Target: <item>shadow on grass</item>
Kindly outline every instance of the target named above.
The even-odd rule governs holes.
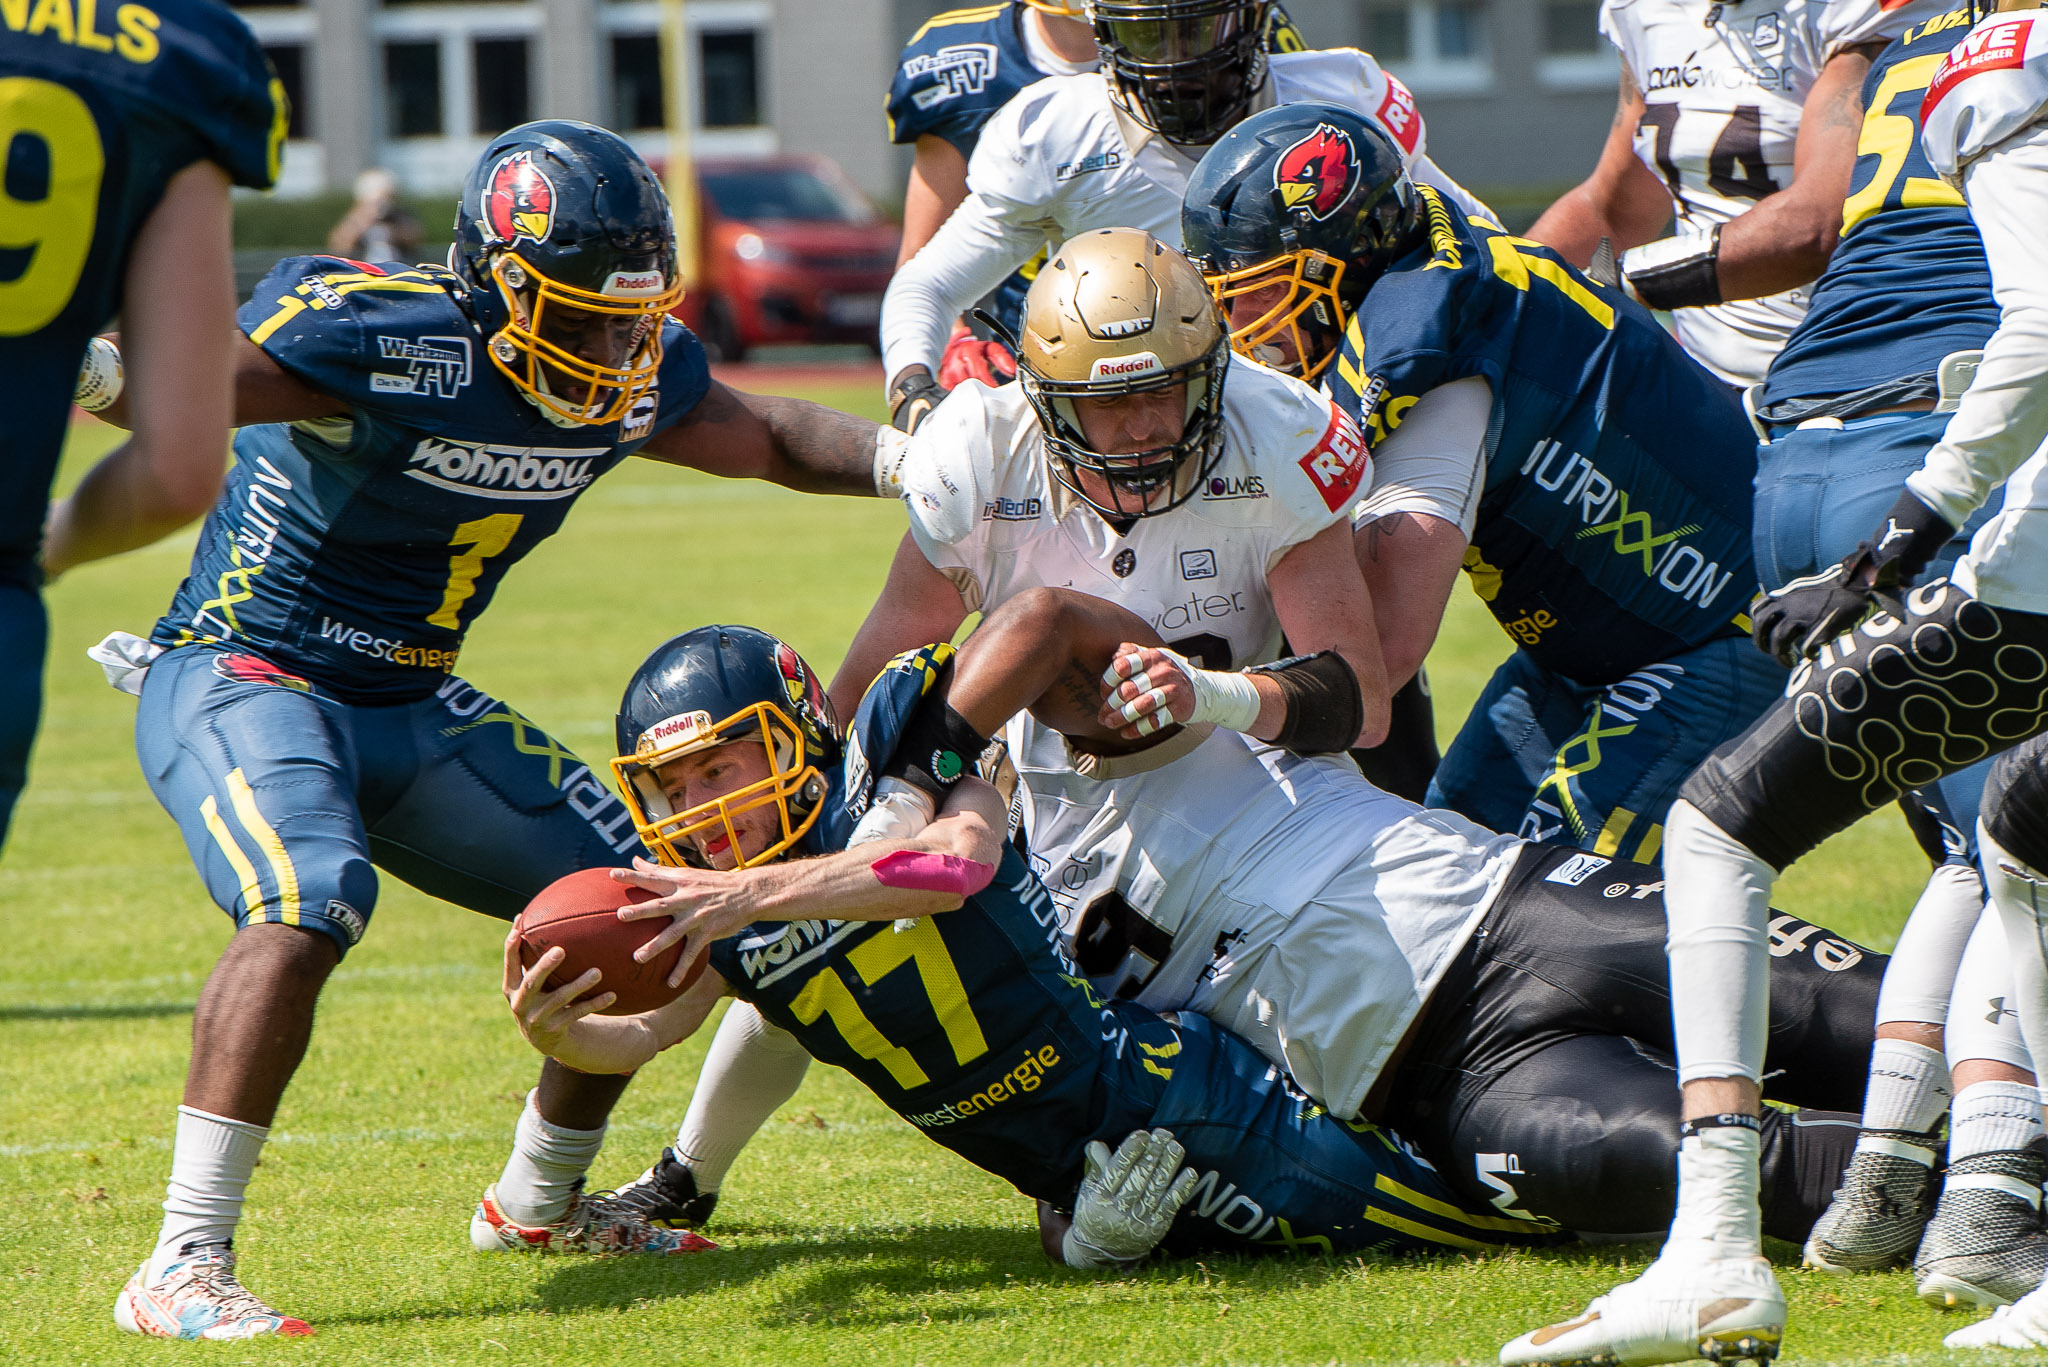
[[[158,1002],[119,1005],[74,1004],[68,1005],[0,1006],[0,1021],[69,1020],[109,1020],[157,1018],[192,1015],[196,1006],[195,1002]]]

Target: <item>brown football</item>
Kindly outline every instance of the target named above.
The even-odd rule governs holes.
[[[530,968],[547,950],[560,946],[566,953],[565,963],[547,980],[550,989],[566,984],[594,966],[603,976],[590,995],[610,990],[618,997],[602,1014],[627,1015],[651,1010],[671,1002],[702,973],[707,955],[700,953],[680,988],[671,989],[666,981],[680,958],[680,943],[646,964],[634,961],[633,953],[667,927],[666,920],[622,921],[615,915],[620,907],[654,899],[656,893],[612,880],[607,868],[590,868],[565,876],[541,891],[515,920],[521,963]]]

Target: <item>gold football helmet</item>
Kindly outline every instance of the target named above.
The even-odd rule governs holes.
[[[1191,498],[1220,457],[1223,439],[1223,393],[1230,352],[1226,328],[1202,276],[1181,254],[1141,229],[1113,228],[1086,233],[1062,243],[1039,273],[1026,297],[1018,354],[1020,382],[1039,420],[1052,472],[1075,494],[1108,517],[1127,518],[1165,513]],[[1101,452],[1090,447],[1075,402],[1185,387],[1184,429],[1172,443],[1134,452]],[[1092,471],[1107,487],[1106,502],[1086,492],[1079,476]]]

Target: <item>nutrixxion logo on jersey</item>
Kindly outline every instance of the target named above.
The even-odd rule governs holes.
[[[493,169],[484,191],[479,213],[492,241],[510,242],[521,237],[543,242],[550,232],[556,195],[551,180],[532,163],[531,152],[521,151],[506,158]]]
[[[1288,148],[1275,166],[1275,188],[1287,208],[1304,210],[1317,221],[1329,218],[1343,201],[1359,167],[1359,157],[1349,134],[1333,125],[1321,124],[1307,137]]]

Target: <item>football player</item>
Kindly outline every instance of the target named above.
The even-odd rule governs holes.
[[[909,735],[904,724],[947,667],[949,646],[909,652],[878,675],[849,730],[844,759],[822,691],[790,646],[751,628],[705,626],[658,647],[629,684],[617,719],[620,785],[642,837],[661,859],[615,876],[661,893],[654,916],[717,903],[707,971],[671,1005],[634,1017],[590,1015],[610,1000],[595,969],[550,993],[542,986],[563,957],[554,949],[525,971],[508,936],[504,986],[525,1037],[556,1060],[592,1073],[629,1072],[696,1031],[719,996],[738,995],[824,1061],[847,1070],[926,1136],[1051,1207],[1046,1250],[1075,1268],[1124,1265],[1162,1246],[1168,1251],[1432,1253],[1554,1241],[1555,1233],[1469,1202],[1386,1131],[1338,1119],[1300,1094],[1244,1042],[1196,1014],[1170,1016],[1098,997],[1059,948],[1051,899],[1006,836],[1004,797],[977,777],[960,778],[930,820],[893,838],[863,839],[855,825]]]
[[[98,651],[113,681],[141,695],[136,738],[145,775],[236,931],[201,995],[160,1240],[115,1304],[125,1329],[186,1339],[311,1332],[239,1286],[230,1249],[245,1192],[284,1089],[306,1046],[321,985],[364,932],[377,900],[377,868],[458,905],[508,919],[548,882],[582,867],[626,862],[641,849],[625,809],[566,747],[453,673],[464,636],[516,561],[553,532],[590,483],[631,455],[819,491],[867,494],[897,434],[810,404],[735,394],[710,378],[700,345],[667,315],[680,297],[671,215],[658,181],[622,139],[587,124],[547,120],[492,138],[462,191],[450,268],[291,257],[275,268],[240,313],[236,351],[237,466],[202,532],[189,574],[148,642],[114,637]],[[512,1243],[669,1254],[706,1247],[579,1193],[580,1176],[622,1083],[549,1068],[525,1110],[498,1199],[518,1228]]]
[[[1684,1118],[1677,1215],[1660,1257],[1643,1276],[1598,1299],[1586,1316],[1520,1338],[1503,1350],[1504,1362],[1683,1361],[1714,1348],[1729,1356],[1770,1356],[1783,1332],[1786,1304],[1760,1248],[1756,1184],[1764,1012],[1769,995],[1768,893],[1778,871],[1869,810],[2048,729],[2048,451],[2048,301],[2038,264],[2048,241],[2048,29],[2034,15],[2011,15],[1980,23],[1936,69],[1922,107],[1923,146],[1936,173],[1959,179],[1981,236],[2001,319],[1947,429],[1868,541],[1834,567],[1779,589],[1756,613],[1759,642],[1805,653],[1782,702],[1701,766],[1673,808],[1667,841],[1671,974]],[[2048,1053],[2048,964],[2043,963],[2040,884],[2048,853],[2039,815],[2048,793],[2039,745],[1995,768],[1978,825],[1986,882],[2008,934],[2021,1027],[2034,1058]],[[1948,1336],[1951,1346],[2028,1345],[2048,1340],[2048,1299],[2037,1290],[1982,1323]],[[2006,499],[1947,578],[1906,590],[2002,480]],[[1985,1172],[1981,1184],[2022,1189],[2021,1183]]]
[[[11,265],[0,291],[0,374],[7,375],[8,411],[0,430],[0,843],[23,785],[41,705],[47,623],[39,586],[73,566],[146,544],[203,513],[217,495],[227,459],[229,315],[233,306],[229,186],[269,187],[276,179],[286,120],[282,91],[244,21],[211,0],[151,0],[151,4],[91,12],[75,25],[69,7],[18,13],[0,35],[0,119],[11,149],[4,200]],[[51,508],[48,499],[68,426],[72,392],[94,332],[122,313],[131,339],[134,437],[88,473],[73,493]],[[107,398],[120,379],[103,352],[92,369],[95,400]]]
[[[1495,673],[1437,770],[1426,798],[1496,830],[1654,864],[1667,810],[1687,772],[1778,698],[1786,674],[1747,641],[1754,436],[1733,398],[1681,350],[1645,310],[1571,269],[1551,250],[1506,234],[1406,176],[1401,151],[1374,125],[1343,108],[1306,102],[1255,114],[1215,144],[1194,172],[1182,221],[1188,249],[1231,318],[1236,348],[1319,375],[1373,448],[1373,480],[1353,511],[1356,556],[1369,585],[1390,684],[1408,680],[1431,647],[1460,565],[1518,648]]]
[[[946,391],[935,377],[950,331],[962,311],[1047,247],[1097,227],[1139,227],[1177,246],[1181,197],[1200,151],[1253,109],[1300,99],[1327,99],[1377,119],[1399,141],[1418,176],[1444,188],[1472,211],[1485,211],[1426,158],[1423,124],[1410,92],[1366,54],[1352,49],[1267,53],[1262,42],[1271,0],[1092,0],[1089,9],[1102,59],[1101,74],[1051,77],[1027,87],[988,121],[968,163],[965,197],[926,244],[897,272],[885,297],[881,339],[895,425],[911,431]]]
[[[1662,0],[1603,0],[1599,26],[1620,53],[1622,68],[1618,111],[1594,173],[1545,212],[1528,234],[1582,267],[1593,260],[1603,237],[1625,251],[1619,268],[1631,292],[1651,308],[1672,310],[1679,337],[1692,355],[1732,386],[1755,385],[1806,309],[1805,285],[1821,272],[1841,230],[1841,207],[1855,161],[1861,90],[1870,63],[1887,41],[1948,7],[1939,0],[1788,0],[1770,5]],[[1676,209],[1677,234],[1658,238]]]
[[[1084,74],[1098,69],[1096,40],[1083,5],[1054,0],[999,0],[992,4],[941,13],[920,26],[904,49],[885,104],[891,142],[913,145],[915,158],[906,189],[899,266],[920,250],[966,196],[968,163],[983,126],[1016,92],[1044,77]],[[1014,356],[982,325],[965,321],[955,326],[939,367],[938,383],[949,390],[966,377],[997,385],[1015,377]],[[1023,297],[1044,256],[1043,251],[1010,275],[983,301],[999,322],[1014,333],[1020,326]],[[1275,3],[1267,20],[1266,45],[1270,52],[1302,51],[1306,45],[1281,6]]]
[[[1370,605],[1353,555],[1346,513],[1366,473],[1364,449],[1350,420],[1310,386],[1230,354],[1220,316],[1198,274],[1179,253],[1137,229],[1098,229],[1062,244],[1027,294],[1019,383],[992,389],[972,382],[953,392],[911,439],[902,469],[911,524],[881,594],[842,663],[832,691],[846,705],[893,655],[924,642],[949,639],[966,618],[1037,586],[1071,584],[1131,607],[1172,645],[1141,657],[1130,693],[1177,704],[1197,698],[1204,717],[1302,751],[1332,751],[1381,740],[1389,723]],[[752,1013],[735,1009],[722,1024],[674,1150],[621,1195],[656,1219],[695,1219],[745,1139],[799,1085],[808,1056]],[[927,756],[979,753],[938,724],[916,747]],[[1283,636],[1296,654],[1278,661]]]
[[[1053,587],[1018,593],[988,615],[885,755],[854,727],[849,774],[880,775],[856,838],[919,832],[971,777],[945,782],[926,752],[935,719],[1008,739],[1032,861],[1055,903],[1040,913],[1103,998],[1207,1018],[1247,1042],[1338,1118],[1389,1121],[1435,1166],[1463,1204],[1541,1227],[1612,1234],[1636,1233],[1668,1218],[1676,1097],[1670,1084],[1670,1019],[1655,871],[1566,850],[1535,847],[1376,791],[1341,756],[1305,757],[1199,722],[1131,743],[1111,661],[1158,640],[1143,620],[1095,596]],[[1856,1097],[1882,961],[1786,916],[1778,926],[1792,949],[1773,1006],[1773,1061],[1786,1099],[1820,1105]],[[1774,1113],[1769,1139],[1772,1232],[1798,1239],[1826,1203],[1855,1139],[1849,1115]],[[782,916],[772,897],[732,906],[717,885],[697,882],[632,910],[631,917],[677,916],[642,952],[650,957],[687,938],[683,955],[738,928],[751,907]]]
[[[1998,316],[1982,245],[1960,193],[1937,177],[1920,144],[1920,108],[1935,70],[1974,17],[1966,4],[1908,28],[1873,64],[1864,88],[1865,118],[1840,243],[1811,294],[1811,307],[1772,366],[1756,405],[1761,434],[1754,550],[1764,586],[1772,590],[1837,563],[1881,516],[1943,431]],[[1915,1262],[1923,1296],[1937,1303],[2009,1301],[2040,1282],[2048,1256],[2038,1205],[2014,1194],[2010,1182],[2030,1192],[2045,1176],[2032,1071],[2014,1016],[1988,1003],[2013,997],[2002,932],[1984,907],[1972,842],[1987,761],[1940,780],[1917,807],[1936,868],[1903,931],[1879,1002],[1878,1035],[1863,1120],[1867,1139],[1805,1252],[1808,1263],[1842,1272]],[[1943,577],[2000,501],[1996,493],[1929,562],[1927,577]],[[1941,1204],[1932,1206],[1938,1122],[1952,1110]]]

